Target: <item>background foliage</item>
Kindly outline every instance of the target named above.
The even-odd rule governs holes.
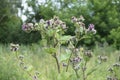
[[[120,0],[103,0],[105,1],[97,0],[57,0],[51,1],[53,0],[45,0],[45,2],[41,3],[40,4],[39,0],[26,0],[27,6],[33,10],[31,11],[29,11],[29,9],[24,10],[24,6],[22,5],[21,0],[12,0],[10,3],[9,0],[5,0],[0,2],[0,10],[1,8],[0,15],[0,42],[3,43],[15,42],[18,43],[29,43],[38,42],[40,39],[40,33],[36,32],[32,32],[28,34],[23,32],[21,29],[21,26],[23,23],[21,19],[17,14],[18,14],[18,10],[17,8],[21,9],[22,13],[20,13],[26,15],[27,19],[24,23],[27,22],[40,22],[38,21],[42,18],[45,19],[49,19],[53,17],[55,15],[59,16],[61,20],[65,21],[69,27],[68,31],[65,33],[68,34],[74,35],[73,30],[75,29],[71,26],[74,26],[71,22],[70,18],[73,16],[80,17],[78,16],[82,15],[84,16],[86,20],[85,21],[86,27],[88,27],[88,23],[94,23],[97,30],[97,35],[93,37],[95,38],[89,39],[87,39],[83,41],[86,45],[92,45],[96,43],[94,42],[98,42],[102,43],[107,42],[110,44],[116,43],[115,40],[119,44],[119,39],[115,38],[117,37],[108,37],[111,36],[116,36],[114,31],[112,30],[116,30],[119,28],[120,24],[120,13],[119,15],[120,9],[119,10],[120,4]],[[116,45],[118,46],[119,48],[119,45]],[[18,4],[19,1],[19,6]],[[6,5],[7,4],[9,5]],[[119,36],[119,33],[118,34]]]

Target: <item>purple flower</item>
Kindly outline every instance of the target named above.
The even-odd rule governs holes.
[[[90,30],[90,31],[94,29],[94,24],[89,24],[88,30]]]
[[[45,22],[48,24],[46,25],[50,26],[50,20],[49,20]]]
[[[25,31],[27,30],[27,24],[23,24],[22,26],[22,30]]]
[[[33,24],[34,23],[26,23],[22,25],[22,30],[28,32],[32,31],[34,29]]]
[[[96,34],[96,30],[94,28],[94,24],[89,24],[89,26],[87,30],[87,32],[93,32],[93,34]]]

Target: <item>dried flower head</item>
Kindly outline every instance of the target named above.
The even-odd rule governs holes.
[[[10,50],[13,51],[17,51],[19,48],[19,44],[15,44],[11,43],[10,46]]]

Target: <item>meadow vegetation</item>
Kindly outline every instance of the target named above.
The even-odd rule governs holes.
[[[42,51],[42,47],[38,46],[38,44],[34,44],[27,46],[25,45],[21,45],[19,50],[18,51],[19,55],[24,55],[24,58],[27,65],[29,65],[33,66],[33,67],[30,73],[33,74],[34,74],[33,71],[38,71],[39,73],[39,79],[42,80],[77,80],[77,78],[75,74],[74,70],[72,70],[72,67],[69,67],[69,69],[67,73],[66,70],[62,63],[61,65],[60,63],[61,70],[62,69],[60,74],[58,74],[57,69],[57,65],[56,67],[55,61],[51,55],[46,53],[43,49]],[[93,72],[89,73],[90,74],[87,78],[87,80],[110,80],[106,78],[111,75],[108,69],[114,65],[112,64],[118,63],[120,62],[119,59],[120,51],[115,50],[111,47],[110,46],[106,46],[100,47],[101,46],[96,46],[94,50],[93,48],[93,58],[91,59],[90,60],[87,65],[88,67],[87,72],[91,71],[93,68]],[[0,80],[32,80],[30,76],[23,70],[20,68],[19,63],[16,59],[16,58],[13,52],[11,52],[10,47],[9,45],[1,45],[0,48],[0,70]],[[101,55],[102,56],[107,56],[107,59],[108,60],[99,62],[101,61],[97,57]],[[119,75],[120,75],[120,73],[116,74]],[[83,74],[81,73],[80,73],[81,75]],[[115,79],[118,80],[120,79]]]

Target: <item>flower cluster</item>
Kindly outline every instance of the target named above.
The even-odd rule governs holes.
[[[75,32],[76,38],[78,38],[79,39],[81,35],[87,34],[90,33],[96,34],[96,31],[94,27],[94,24],[89,24],[88,29],[86,28],[84,23],[82,22],[85,20],[83,16],[81,16],[78,18],[77,19],[74,15],[71,20],[74,24],[75,22],[75,29],[76,27]]]
[[[71,20],[74,24],[75,22],[75,28],[76,26],[75,33],[78,39],[80,35],[84,33],[82,32],[85,32],[86,28],[85,30],[85,24],[82,22],[85,20],[83,16],[81,16],[78,18],[77,19],[74,15]]]
[[[49,20],[46,20],[46,21],[42,19],[41,18],[40,23],[44,24],[41,26],[44,26],[44,28],[49,29],[53,28],[51,29],[57,29],[61,28],[62,29],[66,29],[67,28],[65,22],[61,21],[57,16],[54,16],[54,18]]]
[[[77,48],[73,48],[72,51],[72,57],[70,58],[70,62],[72,66],[72,67],[75,71],[80,69],[80,63],[82,60],[82,59],[79,54],[79,49]]]
[[[81,59],[78,55],[77,57],[75,57],[70,60],[71,62],[71,63],[75,64],[80,62],[82,59],[82,57]]]
[[[71,59],[70,60],[71,64],[72,62],[72,66],[74,70],[78,70],[80,67],[79,63],[81,62],[82,58],[81,58],[78,56],[75,57]]]

